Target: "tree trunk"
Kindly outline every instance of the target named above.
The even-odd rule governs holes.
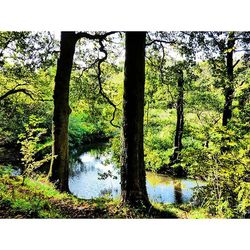
[[[122,203],[131,205],[135,207],[144,205],[145,206],[150,206],[146,188],[146,176],[144,160],[143,135],[144,100],[145,76],[145,42],[146,32],[126,32],[126,44],[125,67],[124,92],[123,101],[123,150],[121,159],[122,163],[121,174],[121,187]]]
[[[181,71],[179,72],[178,73],[178,90],[177,109],[176,107],[177,113],[177,117],[176,128],[174,144],[174,152],[170,159],[170,165],[171,165],[175,164],[178,160],[179,155],[182,148],[182,140],[184,121],[183,102],[183,87],[184,83],[183,76],[183,72]]]
[[[231,119],[232,115],[232,105],[234,92],[233,79],[234,81],[233,68],[234,70],[233,61],[233,53],[235,42],[234,32],[230,32],[229,35],[227,43],[227,53],[226,58],[227,78],[227,84],[225,87],[224,92],[225,98],[225,102],[224,106],[222,124],[223,126],[227,126],[229,120]]]
[[[71,111],[69,104],[69,86],[75,48],[76,40],[75,32],[61,32],[60,55],[57,64],[57,70],[55,79],[54,96],[53,95],[54,101],[53,128],[53,151],[55,155],[55,158],[52,165],[52,174],[51,179],[56,183],[58,188],[62,191],[69,191],[68,184],[69,163],[68,140],[68,125],[69,115]]]

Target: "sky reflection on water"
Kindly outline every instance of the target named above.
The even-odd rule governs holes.
[[[111,162],[111,154],[106,152],[100,154],[92,153],[96,151],[85,152],[76,160],[71,163],[70,170],[69,186],[72,193],[78,197],[88,199],[106,196],[113,198],[119,198],[121,190],[120,185],[120,172]],[[194,187],[197,186],[197,182],[193,180],[183,179],[176,179],[166,176],[150,172],[147,172],[147,177],[146,184],[149,197],[151,201],[165,203],[184,203],[189,202],[192,196]],[[104,178],[106,174],[106,178]]]

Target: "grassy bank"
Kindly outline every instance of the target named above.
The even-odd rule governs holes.
[[[103,198],[87,200],[79,199],[72,195],[65,193],[61,193],[45,178],[40,178],[36,180],[27,178],[22,186],[22,176],[12,176],[10,168],[5,169],[1,166],[0,181],[0,218],[209,218],[209,215],[202,209],[193,209],[189,205],[159,204],[153,204],[154,207],[149,213],[141,210],[137,210],[126,207],[121,207],[118,200],[112,200],[107,198]]]

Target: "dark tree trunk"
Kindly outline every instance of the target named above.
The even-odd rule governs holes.
[[[181,182],[177,180],[176,182],[174,179],[174,189],[175,203],[177,204],[181,204],[183,203],[182,190]]]
[[[123,101],[123,138],[121,178],[121,187],[122,203],[134,206],[143,206],[141,205],[149,206],[150,204],[148,198],[146,187],[146,177],[144,161],[143,134],[144,101],[145,73],[145,42],[146,32],[126,32],[126,44],[125,67],[124,92]]]
[[[179,72],[178,73],[178,91],[177,108],[176,106],[177,113],[177,117],[176,128],[174,144],[174,152],[170,159],[170,165],[172,165],[179,161],[178,160],[179,155],[182,148],[182,140],[184,121],[183,101],[183,87],[184,83],[183,76],[183,72],[181,71]]]
[[[235,39],[234,34],[232,31],[229,35],[227,43],[227,53],[226,58],[227,78],[227,84],[225,87],[224,91],[225,101],[223,113],[222,124],[223,126],[227,126],[229,120],[231,119],[232,115],[232,105],[234,92],[233,79],[234,81],[233,68],[234,70],[233,61],[233,50],[235,43]]]
[[[234,92],[234,88],[232,87],[227,87],[225,90],[225,94],[224,92],[225,97],[225,101],[223,113],[223,117],[222,124],[223,126],[227,126],[229,120],[231,119],[232,115],[232,105]]]
[[[176,109],[177,113],[176,129],[175,133],[174,144],[174,151],[170,158],[170,161],[168,165],[164,165],[160,171],[161,172],[168,172],[175,176],[180,177],[186,176],[186,173],[183,168],[180,164],[175,166],[176,167],[172,168],[173,165],[178,163],[181,150],[182,150],[182,141],[184,122],[184,104],[183,100],[184,88],[183,71],[181,69],[178,73],[178,96]]]
[[[69,106],[69,86],[75,48],[76,39],[75,32],[61,32],[60,55],[57,64],[57,70],[55,79],[54,96],[53,95],[54,101],[53,128],[53,152],[56,157],[53,161],[52,168],[52,175],[51,177],[52,181],[56,182],[58,188],[62,191],[69,191],[68,184],[69,163],[68,140],[68,121],[71,110]]]

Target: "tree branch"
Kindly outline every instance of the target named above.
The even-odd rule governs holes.
[[[101,65],[107,58],[107,52],[104,47],[103,42],[103,40],[106,38],[101,38],[100,40],[99,38],[100,52],[104,53],[104,57],[100,58],[98,62],[98,71],[97,75],[99,87],[99,92],[107,101],[114,109],[113,113],[112,118],[110,121],[110,124],[115,127],[118,128],[120,128],[120,126],[114,124],[113,122],[115,118],[116,110],[117,112],[117,107],[109,98],[103,90],[102,86],[101,75]]]
[[[146,43],[146,46],[149,46],[156,43],[160,43],[171,44],[176,44],[176,42],[174,41],[168,41],[159,39],[156,39],[152,40],[150,42]]]
[[[8,91],[4,94],[1,96],[0,97],[0,101],[1,101],[7,97],[14,94],[19,92],[23,93],[27,95],[33,100],[34,100],[34,99],[30,91],[29,90],[20,88],[21,89],[16,89],[16,86],[15,88]]]
[[[103,34],[93,34],[93,35],[86,32],[82,32],[76,33],[76,38],[77,40],[81,38],[87,38],[93,40],[104,40],[107,36],[117,33],[116,31],[110,31],[112,32],[108,32]]]
[[[165,62],[165,54],[164,45],[163,47],[162,43],[160,43],[162,49],[162,53],[163,55],[161,59],[159,70],[160,70],[160,77],[162,85],[164,85],[164,74],[163,69],[164,65],[163,65]],[[172,101],[173,103],[174,101],[174,99],[169,87],[169,84],[167,84],[167,91],[169,94]]]
[[[236,66],[240,61],[240,60],[239,58],[233,66],[234,69]]]

